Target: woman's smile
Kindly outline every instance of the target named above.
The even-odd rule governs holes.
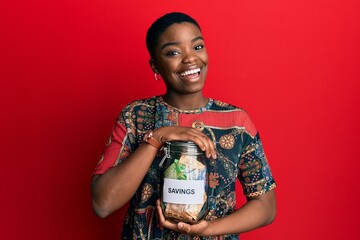
[[[201,73],[201,69],[199,66],[198,68],[190,69],[183,72],[181,72],[177,75],[180,75],[180,78],[184,81],[194,82],[199,80],[200,78]]]

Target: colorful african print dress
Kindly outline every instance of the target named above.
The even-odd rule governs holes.
[[[240,179],[245,197],[255,197],[273,189],[276,185],[269,167],[257,130],[246,112],[239,108],[210,98],[208,104],[202,108],[189,111],[179,110],[167,104],[160,95],[147,99],[134,101],[128,104],[123,110],[116,121],[104,153],[95,170],[94,174],[102,174],[110,168],[122,163],[142,142],[144,134],[151,130],[166,126],[182,126],[195,127],[203,132],[216,144],[217,154],[217,159],[208,159],[207,164],[209,185],[207,189],[209,210],[206,219],[210,221],[230,214],[236,210],[235,180]],[[160,198],[160,190],[162,171],[159,166],[162,157],[161,152],[156,157],[133,198],[132,198],[123,224],[122,239],[195,239],[193,236],[177,233],[167,229],[161,230],[156,227],[156,213],[155,208],[156,200]],[[231,235],[208,237],[196,237],[196,239],[239,239],[239,235]]]

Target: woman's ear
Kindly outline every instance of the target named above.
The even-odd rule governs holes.
[[[155,73],[158,73],[158,71],[156,67],[155,60],[154,59],[150,59],[149,61],[150,67],[153,69],[151,70]]]

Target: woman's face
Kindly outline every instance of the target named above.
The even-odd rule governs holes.
[[[206,78],[208,62],[208,57],[203,38],[199,29],[195,24],[184,22],[179,24],[177,23],[171,25],[160,35],[159,42],[156,48],[156,59],[151,61],[152,68],[160,73],[167,87],[167,93],[184,94],[191,94],[201,92]]]

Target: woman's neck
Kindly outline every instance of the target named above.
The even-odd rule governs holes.
[[[208,102],[208,98],[204,97],[202,93],[190,94],[172,94],[166,93],[166,94],[162,96],[165,102],[167,103],[173,107],[183,110],[188,110],[197,109],[205,106]]]

